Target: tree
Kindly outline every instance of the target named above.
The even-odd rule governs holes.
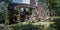
[[[4,19],[5,19],[5,28],[6,28],[6,30],[9,30],[7,29],[7,26],[9,24],[9,20],[8,20],[8,10],[7,11],[8,3],[10,3],[11,2],[11,0],[0,0],[0,4],[1,2],[4,2],[4,4],[0,6],[0,9],[3,9],[1,10],[0,15],[2,15],[3,14],[4,15]],[[3,13],[2,12],[3,12]],[[1,13],[2,13],[2,14]],[[1,16],[0,17],[1,17]]]
[[[59,14],[55,11],[60,10],[59,6],[60,8],[60,0],[48,0],[48,6],[51,11],[51,15],[56,16],[56,15],[59,16],[56,14]]]

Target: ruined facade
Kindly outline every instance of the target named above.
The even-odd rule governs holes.
[[[37,20],[42,21],[46,21],[46,19],[48,19],[50,15],[49,10],[48,8],[43,5],[44,4],[37,2],[40,0],[30,0],[31,5],[35,7],[35,12],[37,13],[32,13],[31,17],[32,15],[31,20]]]
[[[49,9],[47,8],[43,5],[38,3],[38,0],[30,0],[30,4],[20,3],[10,3],[8,6],[9,16],[9,20],[13,22],[13,21],[17,21],[18,22],[28,20],[32,21],[39,20],[40,21],[48,19],[49,15]]]

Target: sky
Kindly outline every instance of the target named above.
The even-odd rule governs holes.
[[[28,4],[30,4],[30,0],[13,0],[12,2],[19,3],[23,3],[21,2]]]

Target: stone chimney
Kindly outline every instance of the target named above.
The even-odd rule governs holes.
[[[30,0],[30,4],[34,7],[35,7],[35,0]]]

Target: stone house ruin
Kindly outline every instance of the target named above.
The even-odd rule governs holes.
[[[20,3],[18,0],[15,0],[17,1],[19,2],[14,2],[16,1],[14,0],[13,1],[13,2],[8,4],[8,7],[9,19],[11,22],[16,21],[20,21],[18,22],[22,21],[21,22],[26,20],[33,21],[37,20],[42,21],[43,19],[43,21],[47,19],[48,19],[49,15],[50,17],[49,9],[47,8],[43,5],[37,2],[40,0],[26,0],[28,1],[24,0],[20,0]]]

